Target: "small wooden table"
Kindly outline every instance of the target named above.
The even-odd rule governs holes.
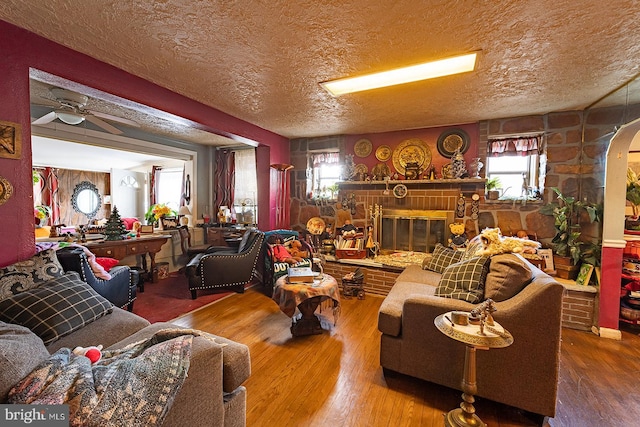
[[[321,302],[331,299],[333,303],[333,307],[334,325],[338,314],[340,306],[340,291],[336,279],[327,274],[323,274],[321,279],[317,279],[311,284],[289,284],[287,275],[280,277],[276,282],[272,298],[279,306],[283,313],[292,318],[291,332],[293,336],[301,336],[315,334],[321,334],[323,331],[320,321],[314,313]],[[301,318],[296,321],[294,317],[296,308],[300,311]]]
[[[142,266],[144,271],[148,273],[151,280],[153,280],[153,271],[156,265],[155,260],[155,255],[159,252],[161,248],[172,235],[168,235],[155,234],[151,235],[144,235],[138,238],[125,240],[107,241],[92,241],[83,244],[98,257],[108,257],[120,260],[128,256],[135,255],[142,255]],[[147,268],[146,255],[148,254],[151,261],[149,271]]]

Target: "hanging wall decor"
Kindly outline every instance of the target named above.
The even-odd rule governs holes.
[[[463,194],[460,194],[460,195],[457,201],[456,212],[456,217],[459,218],[463,218],[465,215],[465,198]]]
[[[4,121],[0,121],[0,158],[20,159],[21,155],[21,124]]]
[[[13,188],[10,182],[5,178],[0,176],[0,205],[4,204],[12,195],[13,193]]]

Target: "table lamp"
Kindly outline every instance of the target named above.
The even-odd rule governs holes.
[[[180,217],[180,224],[184,226],[187,226],[189,222],[189,218],[186,216],[192,214],[188,206],[184,205],[179,208],[178,214]]]

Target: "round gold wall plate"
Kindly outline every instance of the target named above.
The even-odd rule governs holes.
[[[12,195],[13,193],[13,188],[10,182],[5,178],[4,177],[0,177],[0,205],[4,204]]]
[[[380,145],[376,150],[375,155],[377,159],[378,160],[382,162],[386,161],[391,157],[392,151],[388,145]]]
[[[363,158],[366,157],[370,155],[372,151],[372,144],[370,140],[366,139],[359,139],[361,140],[357,141],[354,147],[354,151],[357,157]]]
[[[325,230],[326,225],[323,219],[319,217],[314,217],[310,219],[309,219],[306,225],[307,230],[310,234],[314,235],[318,235],[322,234]]]
[[[451,159],[456,150],[459,150],[463,155],[468,149],[470,144],[469,137],[466,132],[460,129],[454,129],[452,130],[444,131],[437,140],[437,147],[438,151],[442,156]]]
[[[432,158],[430,149],[424,141],[418,138],[411,138],[400,143],[397,148],[393,152],[393,164],[397,172],[403,175],[406,175],[406,165],[409,163],[417,163],[420,170],[424,170],[430,166]]]
[[[403,184],[397,184],[392,190],[394,197],[398,198],[398,199],[406,197],[408,191],[407,187]]]
[[[364,164],[358,164],[355,166],[355,170],[356,174],[360,174],[365,175],[368,173],[368,167]]]

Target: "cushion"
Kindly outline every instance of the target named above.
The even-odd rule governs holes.
[[[435,292],[436,296],[459,299],[472,303],[479,303],[483,298],[484,291],[483,290],[485,279],[487,273],[489,257],[482,256],[452,264],[443,270],[442,276]]]
[[[119,264],[119,260],[113,258],[105,257],[96,257],[95,260],[97,264],[103,267],[105,271],[109,271],[115,266]]]
[[[485,283],[484,298],[490,298],[497,302],[504,301],[511,298],[517,294],[533,280],[533,273],[529,264],[524,258],[516,254],[499,254],[491,257],[489,269]]]
[[[443,273],[445,268],[454,263],[461,261],[463,255],[463,251],[457,251],[450,248],[446,247],[441,244],[437,244],[435,247],[431,257],[422,268],[440,273]]]
[[[8,393],[11,388],[20,381],[36,367],[39,363],[48,358],[50,354],[45,347],[42,340],[28,329],[19,325],[0,322],[0,373],[0,403],[6,403]]]
[[[7,298],[24,291],[37,287],[50,280],[60,277],[65,273],[57,258],[55,250],[51,248],[38,253],[27,260],[15,263],[0,269],[0,300]]]
[[[19,324],[28,328],[41,338],[46,346],[58,339],[111,312],[113,308],[112,304],[93,290],[88,284],[82,281],[77,272],[69,272],[64,275],[48,282],[39,287],[15,295],[0,302],[0,321]]]
[[[139,221],[138,218],[122,217],[121,219],[125,226],[126,230],[132,230],[133,226],[133,224],[137,221]]]

